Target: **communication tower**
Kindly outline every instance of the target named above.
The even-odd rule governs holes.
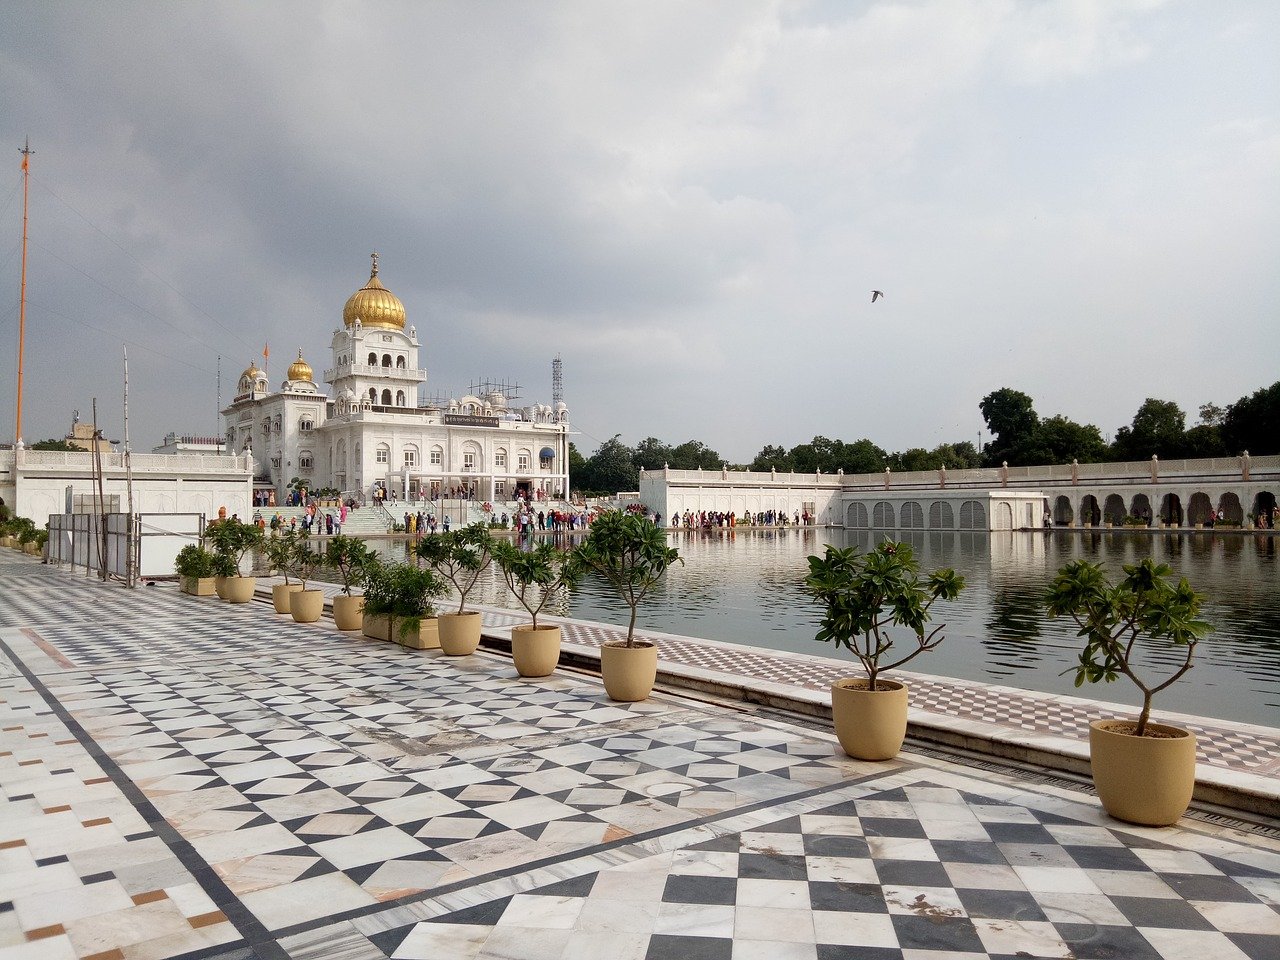
[[[552,360],[552,405],[561,403],[563,400],[563,387],[562,360],[559,354]]]

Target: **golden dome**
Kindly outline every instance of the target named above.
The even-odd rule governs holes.
[[[260,377],[264,376],[264,371],[258,368],[255,361],[251,363],[242,374],[241,379],[247,379],[253,381]]]
[[[298,358],[289,366],[287,374],[287,379],[294,381],[312,381],[313,377],[313,371],[310,365],[306,363],[302,356],[301,347],[298,352]]]
[[[375,252],[372,256],[372,267],[369,282],[349,298],[343,310],[344,325],[350,326],[359,318],[363,326],[396,329],[403,329],[405,325],[405,310],[401,301],[382,285],[378,278],[378,256]]]

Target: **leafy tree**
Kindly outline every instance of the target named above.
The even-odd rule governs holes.
[[[949,469],[970,469],[980,467],[982,463],[982,458],[974,443],[967,441],[957,443],[939,444],[933,452],[942,460],[940,465],[944,465]]]
[[[1205,425],[1212,426],[1221,426],[1226,416],[1227,410],[1211,402],[1207,402],[1199,407],[1200,422]]]
[[[750,470],[760,472],[768,472],[771,468],[779,472],[792,472],[793,464],[790,454],[783,447],[774,445],[765,445],[748,466]]]
[[[1183,456],[1191,458],[1207,458],[1225,456],[1229,453],[1223,439],[1221,427],[1213,424],[1202,423],[1186,431],[1184,435],[1182,450]]]
[[[1147,398],[1139,408],[1130,427],[1121,427],[1116,433],[1112,455],[1118,460],[1145,460],[1154,455],[1164,458],[1183,456],[1185,449],[1185,415],[1176,402]]]
[[[835,444],[838,443],[818,434],[810,443],[796,445],[790,452],[794,471],[802,473],[815,473],[820,470],[827,472],[835,472]]]
[[[1083,463],[1103,462],[1108,458],[1110,451],[1099,429],[1091,423],[1085,426],[1060,415],[1044,419],[1040,425],[1040,443],[1047,452],[1048,458],[1046,462],[1056,464],[1068,463],[1073,459]]]
[[[1032,465],[1045,462],[1039,436],[1040,422],[1031,397],[1023,392],[1007,388],[1002,388],[989,394],[980,401],[979,407],[994,439],[984,447],[984,461],[991,466],[999,466],[1003,461],[1015,466]]]
[[[1269,387],[1263,388],[1229,406],[1223,421],[1221,430],[1226,452],[1237,456],[1247,449],[1251,455],[1268,455],[1280,453],[1280,380]]]
[[[633,459],[637,469],[652,470],[660,470],[666,464],[676,469],[676,464],[673,459],[673,448],[654,437],[648,437],[640,442],[634,449]]]
[[[901,452],[891,454],[887,459],[887,464],[892,470],[902,472],[916,472],[937,470],[942,465],[942,460],[931,452],[919,447],[914,447]]]
[[[28,448],[35,451],[74,452],[89,452],[81,448],[76,446],[64,439],[56,439],[52,438],[36,442]]]
[[[592,455],[588,470],[590,481],[582,484],[583,489],[612,493],[635,490],[638,485],[638,470],[635,464],[633,451],[621,441],[620,435],[615,435],[609,440],[604,442]]]
[[[675,469],[719,469],[724,462],[718,453],[701,442],[694,440],[689,440],[671,450],[671,467]]]

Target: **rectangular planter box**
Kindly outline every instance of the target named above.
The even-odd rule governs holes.
[[[440,645],[438,629],[438,619],[434,617],[423,619],[416,634],[402,634],[402,621],[399,617],[390,625],[388,617],[381,615],[366,615],[362,618],[362,633],[366,636],[381,640],[389,640],[413,649],[438,649]]]
[[[215,595],[215,577],[201,578],[186,577],[181,579],[182,591],[190,595],[199,597]]]

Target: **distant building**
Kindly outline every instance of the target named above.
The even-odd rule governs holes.
[[[175,455],[192,453],[201,454],[220,454],[226,451],[226,440],[220,436],[206,437],[191,435],[177,435],[171,432],[165,436],[161,445],[152,448],[152,454]]]
[[[474,500],[503,501],[523,496],[565,497],[568,492],[568,409],[563,402],[516,407],[510,393],[497,388],[438,402],[419,402],[419,389],[426,384],[427,371],[419,366],[420,343],[415,326],[407,326],[404,304],[380,283],[376,253],[368,282],[346,301],[342,326],[331,335],[332,366],[322,374],[332,393],[322,391],[300,349],[278,389],[272,392],[267,373],[252,362],[241,375],[233,401],[223,411],[228,453],[252,452],[259,469],[254,491],[270,486],[281,503],[294,477],[303,479],[310,489],[336,488],[345,496],[372,499],[379,491],[398,498],[463,496]]]

